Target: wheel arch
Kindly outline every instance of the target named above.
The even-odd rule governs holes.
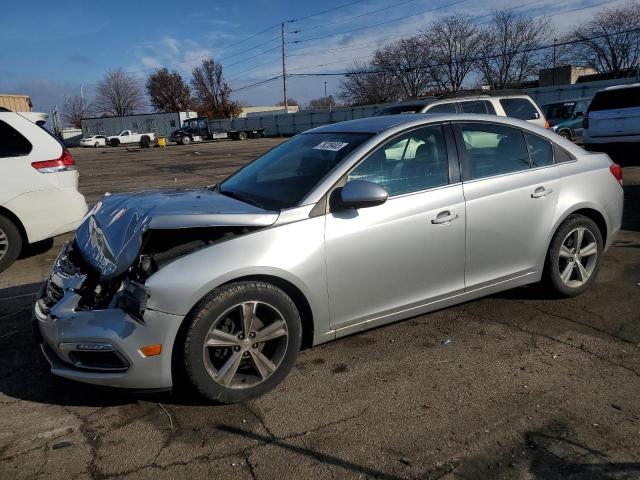
[[[14,223],[16,227],[19,231],[23,241],[23,245],[30,243],[26,230],[23,224],[20,220],[18,216],[16,215],[10,210],[0,205],[0,215],[6,217]]]

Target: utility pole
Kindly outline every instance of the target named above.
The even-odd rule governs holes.
[[[552,58],[553,56],[552,64],[553,62],[552,78],[552,82],[555,87],[556,81],[556,49],[557,39],[554,38],[553,43],[553,51]]]
[[[285,113],[288,113],[287,94],[287,79],[285,59],[285,25],[283,21],[281,24],[281,41],[282,63],[283,90],[284,100],[284,105]]]
[[[326,110],[328,106],[327,91],[327,81],[324,81],[324,94],[325,104],[325,108]]]
[[[81,98],[81,109],[82,115],[84,118],[84,100],[83,91],[83,87],[82,84],[80,88]]]

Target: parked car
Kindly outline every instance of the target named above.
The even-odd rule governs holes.
[[[75,229],[85,214],[87,209],[84,197],[77,191],[78,177],[75,161],[70,154],[57,139],[43,128],[21,114],[7,111],[3,109],[0,113],[0,272],[9,267],[17,258],[25,245],[43,240]]]
[[[155,133],[151,132],[147,133],[137,133],[130,130],[123,130],[120,134],[107,137],[108,144],[113,147],[121,145],[132,144],[138,143],[142,148],[149,148],[151,144],[155,141],[156,137]]]
[[[551,130],[571,141],[578,143],[582,143],[583,121],[581,114],[574,118],[557,123],[551,128]]]
[[[80,146],[85,147],[91,147],[95,148],[103,146],[106,146],[106,137],[103,135],[93,135],[88,137],[82,138],[80,141]]]
[[[542,127],[548,127],[544,114],[533,100],[527,95],[492,91],[488,93],[479,93],[459,92],[436,97],[428,97],[421,99],[402,102],[395,105],[389,106],[377,111],[374,116],[414,113],[461,113],[484,114],[503,116],[524,120]]]
[[[299,349],[515,287],[541,281],[556,295],[572,297],[585,291],[595,280],[604,254],[620,229],[623,201],[621,170],[606,154],[589,153],[549,131],[526,122],[498,116],[460,114],[383,116],[331,124],[302,133],[274,148],[214,187],[111,195],[100,200],[60,254],[33,310],[44,351],[54,374],[88,383],[133,388],[171,388],[179,371],[207,398],[224,402],[240,402],[274,389],[292,367]]]
[[[640,83],[609,87],[596,93],[585,113],[583,119],[583,141],[586,149],[596,149],[606,146],[610,148],[622,144],[635,144],[640,143]]]
[[[580,98],[576,99],[554,102],[543,105],[542,109],[551,128],[560,123],[578,119],[582,120],[582,117],[588,106],[590,99],[588,98]]]

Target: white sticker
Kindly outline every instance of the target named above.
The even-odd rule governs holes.
[[[333,151],[338,151],[347,145],[349,144],[347,143],[335,141],[324,141],[319,144],[312,149],[322,150]]]

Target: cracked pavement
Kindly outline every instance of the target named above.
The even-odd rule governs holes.
[[[75,383],[53,377],[31,336],[30,311],[35,292],[65,237],[36,248],[0,276],[0,478],[188,478],[198,476],[241,479],[311,478],[318,479],[584,479],[640,479],[640,166],[629,165],[624,168],[626,204],[624,230],[606,256],[596,284],[582,296],[566,300],[549,300],[533,287],[520,288],[369,331],[301,352],[293,371],[274,392],[243,405],[219,406],[182,393],[137,394]],[[138,186],[207,184],[280,141],[266,139],[244,142],[225,142],[129,153],[122,149],[74,151],[81,173],[81,189],[92,202],[103,191],[126,191]],[[178,174],[172,164],[187,162],[190,168]]]

